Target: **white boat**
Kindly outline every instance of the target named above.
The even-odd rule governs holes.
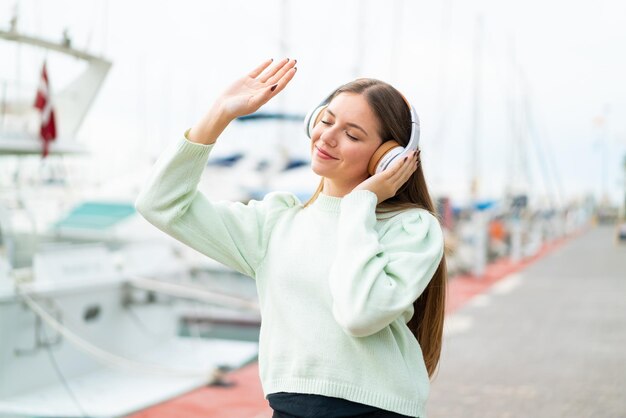
[[[13,27],[10,31],[0,30],[0,40],[44,49],[75,58],[87,64],[85,70],[61,91],[54,93],[54,105],[60,131],[59,138],[51,143],[50,154],[84,153],[86,149],[73,140],[109,71],[111,62],[103,58],[73,48],[67,44],[57,43],[20,33]],[[37,125],[31,122],[36,119],[36,110],[33,106],[36,90],[36,80],[33,80],[34,89],[28,89],[13,80],[3,80],[2,127],[0,134],[0,154],[41,154],[41,143],[38,136]]]
[[[0,200],[0,416],[109,417],[124,416],[206,384],[218,383],[224,369],[237,368],[257,357],[258,342],[179,336],[179,313],[200,305],[233,312],[248,311],[252,319],[258,311],[255,301],[192,285],[192,270],[210,271],[212,267],[191,257],[180,259],[180,247],[139,234],[129,239],[128,228],[143,228],[133,223],[139,217],[130,213],[113,220],[106,228],[92,228],[99,223],[93,216],[87,220],[92,227],[78,227],[66,216],[44,231],[37,227],[31,235],[20,229],[19,215],[29,219],[32,213],[24,209],[24,197],[15,183],[15,199]],[[108,60],[72,48],[68,43],[56,43],[22,34],[14,29],[0,32],[0,42],[15,42],[74,57],[86,63],[86,70],[54,97],[61,136],[51,144],[50,154],[80,153],[86,150],[73,140],[111,65]],[[41,154],[41,144],[30,120],[33,116],[32,102],[36,89],[2,107],[11,111],[4,114],[0,132],[0,157]],[[196,305],[179,302],[194,299]]]

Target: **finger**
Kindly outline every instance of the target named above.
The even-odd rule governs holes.
[[[409,154],[410,158],[408,159],[409,163],[409,172],[411,176],[414,171],[415,171],[421,162],[420,157],[421,151],[422,150],[418,149]]]
[[[421,149],[417,149],[415,153],[415,155],[414,162],[415,160],[414,170],[416,170],[421,164]]]
[[[265,88],[263,92],[251,98],[251,103],[255,106],[260,107],[285,88],[285,87],[293,77],[296,71],[296,68],[292,68],[279,82],[269,86]]]
[[[297,67],[291,67],[286,73],[275,85],[277,86],[275,90],[270,92],[272,96],[277,94],[282,91],[295,75],[297,71]]]
[[[266,82],[278,72],[283,66],[289,62],[289,58],[285,58],[280,61],[268,69],[262,74],[258,78],[261,82],[265,83]]]
[[[408,156],[404,156],[406,157],[398,158],[394,161],[392,163],[388,170],[384,170],[389,172],[389,174],[390,180],[394,180],[399,177],[402,171],[406,166],[408,159],[409,161]]]
[[[401,162],[397,166],[396,171],[392,173],[391,181],[399,182],[403,184],[410,176],[414,170],[415,162],[416,161],[412,153],[410,153],[402,158]]]
[[[381,180],[390,184],[394,184],[397,181],[400,168],[404,165],[404,159],[396,159],[384,170],[379,173],[373,175],[376,176],[380,176]]]
[[[274,76],[267,80],[268,83],[273,85],[274,84],[278,82],[290,69],[295,67],[297,60],[291,60],[285,64]]]
[[[410,162],[410,158],[408,158],[407,161],[403,161],[403,163],[401,167],[393,177],[389,181],[392,188],[396,191],[400,189],[407,181],[410,177],[412,173],[411,165]]]
[[[421,150],[416,150],[418,151],[413,152],[407,162],[407,169],[406,178],[404,181],[408,180],[415,172],[421,163],[420,156]]]
[[[273,61],[273,59],[268,59],[261,64],[249,73],[248,76],[252,78],[255,78],[263,72]]]

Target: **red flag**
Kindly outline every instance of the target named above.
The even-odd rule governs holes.
[[[43,142],[43,157],[45,158],[48,154],[49,146],[49,142],[55,140],[56,136],[56,128],[54,111],[52,105],[49,83],[46,67],[46,63],[44,61],[40,83],[38,88],[34,106],[41,111],[41,121],[40,136]]]

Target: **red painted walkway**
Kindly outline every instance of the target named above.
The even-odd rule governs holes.
[[[259,378],[258,363],[254,362],[236,371],[229,373],[224,380],[235,384],[229,387],[210,387],[198,389],[190,393],[130,416],[130,418],[165,418],[174,417],[197,418],[268,418],[272,416],[272,411],[263,395]],[[446,313],[449,314],[457,310],[475,296],[485,292],[496,283],[511,273],[517,272],[556,249],[572,238],[571,236],[544,245],[536,255],[515,263],[507,259],[502,259],[487,266],[484,277],[479,278],[465,275],[456,276],[449,281],[448,286]]]
[[[219,417],[238,418],[270,418],[273,412],[264,398],[259,379],[258,363],[254,362],[236,371],[229,373],[224,380],[235,385],[226,387],[211,387],[201,388],[174,399],[152,407],[130,416],[130,418],[215,418]]]

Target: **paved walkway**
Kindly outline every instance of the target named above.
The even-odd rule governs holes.
[[[440,370],[432,385],[428,409],[429,418],[450,418],[531,417],[535,418],[578,417],[626,417],[626,244],[619,247],[614,244],[614,228],[597,227],[566,243],[522,270],[511,274],[488,289],[475,295],[452,312],[448,317]]]

